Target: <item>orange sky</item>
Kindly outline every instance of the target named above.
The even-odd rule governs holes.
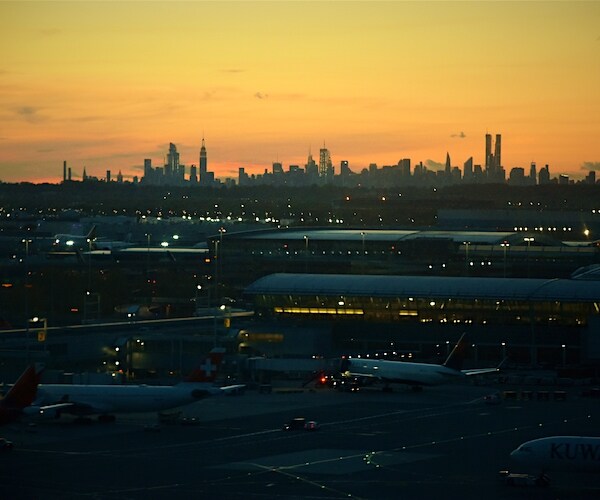
[[[85,165],[88,174],[104,177],[106,170],[141,176],[143,158],[151,158],[155,167],[162,163],[170,141],[176,144],[185,165],[197,164],[201,138],[205,135],[209,166],[219,177],[236,176],[241,165],[250,173],[261,173],[275,162],[304,165],[310,147],[316,157],[324,140],[336,167],[345,159],[356,173],[373,162],[380,166],[394,164],[402,158],[443,163],[449,151],[453,164],[461,167],[469,156],[484,164],[484,133],[502,133],[504,167],[550,164],[551,174],[567,173],[576,178],[584,176],[589,168],[600,169],[600,2],[433,2],[373,1],[241,2],[168,1],[95,2],[82,0],[71,2],[0,2],[0,181],[61,181],[63,160],[67,160],[77,179]]]

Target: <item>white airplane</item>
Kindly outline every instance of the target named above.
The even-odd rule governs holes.
[[[510,454],[511,460],[520,465],[540,473],[555,470],[590,472],[600,472],[600,437],[574,436],[552,436],[533,440],[523,443]]]
[[[419,389],[423,386],[431,386],[446,383],[464,376],[476,375],[497,372],[500,367],[465,370],[460,370],[468,343],[465,332],[460,339],[446,360],[443,364],[436,364],[357,358],[349,358],[342,361],[341,370],[344,376],[372,378],[380,380],[387,384],[394,383],[411,385],[415,389]]]
[[[58,234],[54,235],[52,246],[53,246],[53,251],[64,252],[88,251],[95,248],[94,243],[96,236],[96,225],[93,225],[89,232],[85,235],[65,234]]]
[[[34,406],[43,408],[47,415],[52,408],[56,417],[64,413],[81,417],[97,414],[102,421],[114,420],[114,413],[128,413],[160,411],[186,405],[210,396],[239,391],[245,386],[237,385],[219,387],[214,384],[218,367],[224,357],[225,349],[215,347],[200,368],[196,370],[184,381],[172,386],[128,385],[99,385],[39,384]]]

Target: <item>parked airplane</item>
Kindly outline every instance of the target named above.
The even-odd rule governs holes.
[[[81,417],[98,414],[101,420],[114,420],[113,414],[160,411],[186,405],[207,397],[241,390],[244,385],[235,385],[220,387],[213,385],[217,373],[217,369],[223,358],[225,349],[215,347],[199,369],[184,381],[172,386],[128,385],[98,385],[40,384],[35,404],[44,407],[55,405],[57,417],[64,413]]]
[[[600,472],[600,437],[576,436],[552,436],[533,440],[523,443],[510,454],[510,458],[516,463],[536,472],[542,473],[554,470],[565,470],[587,472]]]
[[[42,369],[42,365],[31,365],[24,371],[14,385],[12,385],[4,397],[0,401],[0,425],[12,422],[20,417],[27,412],[35,398],[40,376]]]
[[[410,385],[417,389],[427,386],[437,385],[445,383],[463,376],[491,373],[499,371],[499,367],[479,369],[461,370],[463,360],[468,343],[465,332],[460,339],[446,360],[443,364],[434,364],[384,360],[378,360],[359,358],[350,358],[342,360],[341,371],[346,376],[372,378],[380,380],[387,384],[392,383],[397,383]]]
[[[85,235],[63,234],[56,234],[53,239],[53,252],[67,252],[88,251],[94,248],[94,241],[96,237],[96,225],[93,225],[89,232]]]

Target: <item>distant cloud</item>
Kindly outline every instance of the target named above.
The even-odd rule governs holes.
[[[583,170],[592,171],[600,171],[600,162],[584,162],[581,166],[582,171]]]
[[[43,29],[39,31],[41,35],[49,37],[58,35],[62,33],[62,30],[61,30],[57,28],[46,28],[48,29]]]
[[[42,119],[39,113],[39,109],[32,106],[21,106],[13,109],[13,111],[19,116],[23,118],[27,121],[33,123],[38,122]]]
[[[256,92],[253,96],[259,99],[266,99],[270,96],[268,94],[264,94],[260,92]]]
[[[222,69],[221,72],[226,73],[231,73],[235,74],[238,73],[242,73],[246,71],[246,70],[238,68],[229,68],[227,69]]]
[[[446,168],[445,167],[445,163],[442,163],[429,159],[427,160],[426,160],[425,164],[429,169],[433,169],[437,170]]]
[[[461,139],[466,137],[466,134],[462,131],[458,134],[451,134],[451,137],[456,138],[461,138]]]

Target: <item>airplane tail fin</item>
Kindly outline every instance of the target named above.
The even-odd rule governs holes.
[[[194,369],[184,380],[186,382],[215,382],[219,367],[223,360],[225,353],[225,348],[214,347],[210,352],[208,357],[203,360],[202,364]]]
[[[96,238],[96,224],[94,224],[86,236],[86,239],[93,240]]]
[[[449,368],[460,371],[462,368],[463,363],[469,343],[469,341],[466,331],[461,337],[446,360],[442,365]]]
[[[26,369],[0,402],[0,420],[2,423],[13,420],[25,408],[31,405],[35,399],[38,385],[40,381],[43,366],[39,364],[32,364]]]

